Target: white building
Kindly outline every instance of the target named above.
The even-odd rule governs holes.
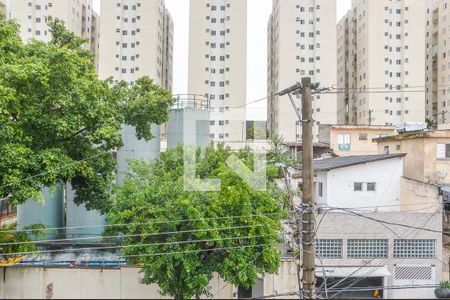
[[[0,12],[2,12],[2,11],[6,13],[6,1],[4,0],[0,0]]]
[[[450,129],[450,115],[447,106],[450,105],[450,99],[447,94],[450,80],[450,56],[449,58],[450,45],[448,45],[449,33],[447,29],[450,25],[448,1],[440,0],[428,1],[427,13],[426,52],[426,118],[434,122],[438,129]]]
[[[121,1],[102,0],[101,4],[102,20],[100,39],[100,52],[99,77],[103,79],[112,77],[117,81],[123,80],[133,85],[137,79],[143,76],[149,76],[157,83],[168,89],[172,88],[173,36],[173,21],[165,6],[165,2],[160,0],[138,1],[121,0]]]
[[[318,217],[317,250],[318,257],[316,274],[320,285],[326,277],[329,296],[340,292],[340,296],[346,298],[352,296],[364,297],[371,296],[377,289],[382,298],[400,299],[405,298],[434,298],[434,285],[439,284],[443,277],[443,272],[446,268],[443,260],[441,200],[436,199],[432,210],[418,210],[416,206],[401,207],[401,182],[403,174],[403,160],[404,154],[341,157],[315,161],[315,201],[324,209]],[[410,288],[388,289],[388,287],[409,287],[416,285],[430,285],[428,288]],[[424,231],[416,228],[427,228],[437,232]],[[320,294],[325,297],[325,291],[322,287]],[[343,289],[354,284],[353,288]],[[396,227],[393,223],[402,225]],[[432,202],[433,198],[425,201]],[[342,279],[341,283],[333,288]]]
[[[190,0],[189,67],[188,93],[207,96],[211,102],[211,121],[210,136],[212,140],[221,141],[243,141],[245,137],[246,104],[247,32],[247,0]]]
[[[165,2],[160,0],[149,0],[145,1],[127,0],[114,1],[108,0],[101,1],[102,22],[100,37],[100,43],[99,78],[104,79],[112,77],[116,83],[122,80],[134,85],[138,79],[144,76],[148,76],[156,83],[169,90],[172,88],[173,50],[173,21],[168,11],[165,7]],[[129,126],[124,126],[122,133],[123,147],[118,150],[117,157],[119,172],[119,183],[123,178],[123,172],[128,166],[127,159],[141,159],[151,160],[159,157],[160,149],[160,126],[153,126],[152,131],[155,138],[149,142],[137,139],[135,129]]]
[[[370,1],[366,0],[353,0],[351,11],[341,19],[337,27],[338,82],[338,124],[367,125],[395,125],[400,122],[425,122],[425,78],[424,73],[426,44],[425,40],[426,16],[427,0],[418,0],[414,1],[404,0],[395,1],[387,0]]]
[[[49,16],[62,20],[67,28],[79,37],[85,38],[89,41],[83,46],[92,52],[96,57],[96,62],[98,62],[98,39],[99,17],[92,8],[92,0],[77,0],[79,1],[67,0],[50,1],[44,0],[14,0],[9,1],[7,9],[8,17],[16,20],[20,26],[20,34],[23,41],[28,41],[31,39],[37,39],[48,43],[52,37],[45,19]]]
[[[287,88],[300,81],[301,77],[311,77],[313,83],[320,83],[320,87],[330,87],[336,83],[336,55],[330,55],[330,49],[336,49],[336,0],[273,0],[273,9],[268,24],[268,114],[267,118],[269,131],[271,135],[277,134],[283,136],[286,142],[296,142],[301,141],[301,125],[287,95],[282,97],[274,96],[275,93]],[[316,122],[314,128],[314,137],[317,142],[319,124],[336,124],[337,94],[314,95],[313,108],[313,117]],[[295,100],[297,108],[301,109],[300,95]]]
[[[316,193],[315,201],[320,205],[334,207],[355,208],[377,206],[371,210],[388,211],[392,211],[395,207],[399,208],[400,204],[401,180],[403,173],[403,158],[406,154],[395,154],[391,155],[369,155],[340,157],[328,159],[314,160],[316,177],[315,186]]]

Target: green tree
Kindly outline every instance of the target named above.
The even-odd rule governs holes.
[[[214,192],[193,192],[183,190],[183,149],[179,148],[162,153],[160,161],[150,163],[135,161],[130,164],[130,172],[119,192],[114,207],[108,215],[109,224],[131,224],[124,227],[111,227],[108,233],[121,233],[135,236],[123,238],[122,243],[126,246],[122,251],[122,255],[130,258],[131,262],[143,266],[143,284],[158,284],[163,294],[172,296],[178,299],[186,299],[206,293],[208,284],[216,271],[225,281],[250,288],[260,274],[277,272],[280,261],[280,253],[276,247],[279,241],[282,221],[285,216],[283,207],[287,196],[272,182],[268,182],[268,190],[264,192],[253,191],[224,161],[233,153],[220,143],[216,148],[210,146],[202,153],[197,150],[196,176],[203,178],[217,178],[221,180],[221,190]],[[249,148],[236,153],[249,168],[253,165]],[[152,224],[136,225],[148,222]]]
[[[110,152],[122,146],[120,131],[122,124],[135,126],[138,138],[148,140],[152,139],[151,125],[164,123],[168,118],[167,112],[173,101],[170,92],[157,85],[148,77],[140,78],[133,87],[124,82],[114,84],[112,79],[99,80],[96,74],[92,54],[82,48],[84,41],[65,29],[64,24],[56,19],[48,19],[52,40],[48,44],[38,41],[31,41],[28,45],[21,42],[19,35],[19,26],[12,21],[7,21],[2,14],[0,20],[0,199],[5,199],[12,205],[20,204],[31,198],[40,199],[41,195],[40,191],[43,186],[52,186],[61,182],[70,182],[76,193],[75,203],[85,203],[88,209],[97,209],[105,213],[111,205],[110,188],[116,168],[116,163]]]
[[[32,252],[37,252],[38,250],[35,244],[30,240],[29,233],[38,239],[45,238],[46,235],[43,226],[38,224],[30,226],[25,228],[26,231],[16,231],[16,224],[0,226],[0,244],[6,244],[0,246],[0,253],[5,254],[0,257],[1,260],[5,260],[10,259],[14,257],[13,253]]]

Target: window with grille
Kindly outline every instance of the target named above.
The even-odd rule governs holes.
[[[417,258],[422,259],[431,258],[435,258],[435,248],[436,240],[422,240],[416,239],[418,240],[394,240],[394,258]]]
[[[333,259],[342,258],[342,240],[338,239],[320,239],[318,240],[317,241],[316,247],[317,255],[322,259]]]
[[[348,258],[356,259],[379,258],[388,258],[388,240],[382,239],[364,239],[366,240],[358,239],[349,239],[347,242],[347,254]]]

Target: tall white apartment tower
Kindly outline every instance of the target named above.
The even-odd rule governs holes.
[[[50,16],[62,20],[67,28],[78,36],[88,40],[84,47],[92,52],[96,57],[96,62],[98,62],[98,39],[99,17],[92,8],[92,0],[59,0],[55,1],[41,0],[13,0],[8,2],[8,17],[17,21],[20,26],[20,34],[23,41],[27,41],[34,38],[46,42],[50,41],[51,37],[46,21],[46,17]]]
[[[172,90],[173,46],[173,32],[174,24],[163,0],[102,0],[101,4],[102,22],[100,32],[99,78],[104,79],[112,77],[115,82],[125,81],[133,86],[140,77],[148,76],[157,84],[167,89]],[[151,131],[155,137],[152,141],[138,140],[134,128],[130,126],[123,126],[122,133],[123,147],[118,150],[117,157],[119,174],[118,183],[122,182],[128,159],[140,159],[151,160],[159,157],[160,149],[160,126],[154,126]]]
[[[188,90],[189,94],[202,95],[209,98],[212,111],[210,125],[210,139],[218,141],[240,141],[245,139],[246,102],[247,34],[247,0],[190,0],[189,63],[189,71]]]
[[[450,9],[448,1],[440,0],[429,1],[427,9],[426,56],[426,118],[434,123],[438,129],[450,129],[450,70],[450,30],[447,29],[450,27]]]
[[[0,12],[6,13],[6,0],[0,0]]]
[[[301,131],[302,127],[287,95],[282,97],[276,96],[274,94],[300,81],[302,77],[311,77],[313,83],[320,83],[320,87],[329,87],[336,83],[336,56],[330,53],[336,46],[336,0],[273,0],[273,9],[268,24],[268,126],[270,134],[282,136],[286,142],[300,142],[302,138]],[[313,97],[314,138],[317,142],[319,124],[336,124],[336,94],[318,94]],[[297,108],[301,111],[301,98],[298,94],[295,99]]]
[[[100,49],[99,76],[103,79],[110,77],[117,81],[123,80],[132,85],[142,76],[149,76],[158,84],[168,89],[172,88],[173,22],[163,0],[102,0],[101,5],[102,20],[100,36]]]
[[[352,0],[352,10],[342,18],[337,27],[338,85],[338,124],[369,125],[395,125],[402,122],[425,122],[425,56],[426,44],[425,37],[427,0],[379,0],[375,1],[367,0]]]

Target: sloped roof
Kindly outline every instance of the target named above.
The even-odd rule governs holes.
[[[329,171],[335,169],[347,167],[355,165],[362,164],[379,161],[396,158],[400,158],[406,156],[406,154],[382,154],[380,155],[371,155],[355,156],[341,157],[326,159],[320,159],[314,160],[314,167],[315,171]]]

